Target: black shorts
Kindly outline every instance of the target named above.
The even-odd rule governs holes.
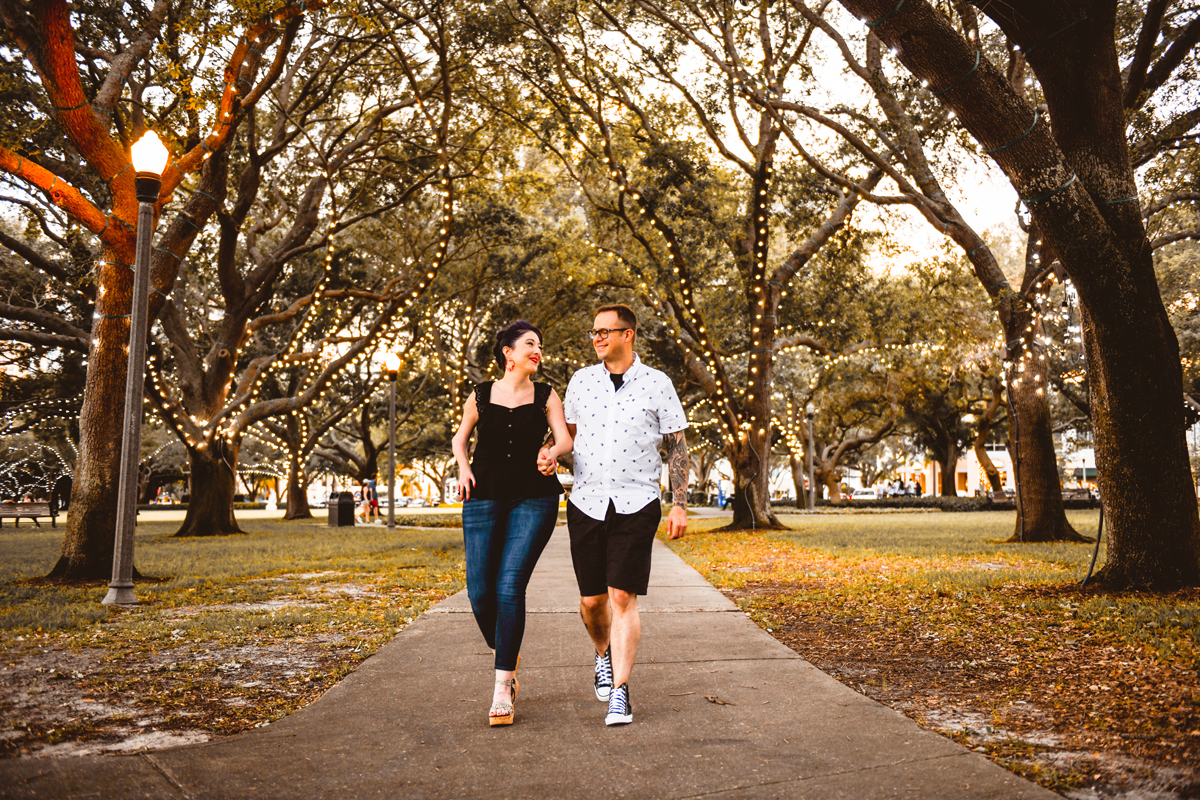
[[[637,595],[647,594],[651,563],[652,547],[662,514],[660,502],[656,500],[631,514],[618,514],[611,500],[604,520],[595,520],[567,501],[567,516],[573,564],[581,597],[606,595],[609,587]]]

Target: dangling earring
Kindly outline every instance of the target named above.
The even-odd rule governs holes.
[[[510,372],[514,370],[515,366],[515,362],[509,359],[507,362],[506,370]]]

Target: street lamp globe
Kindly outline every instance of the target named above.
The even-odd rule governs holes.
[[[815,414],[816,410],[815,406],[811,401],[806,405],[805,410],[806,416],[811,419]]]
[[[132,161],[137,172],[150,173],[160,176],[167,163],[170,154],[154,130],[148,130],[143,135],[131,148]]]
[[[385,368],[391,379],[395,380],[400,364],[400,357],[395,353],[390,351],[385,354],[384,360],[385,364]]]

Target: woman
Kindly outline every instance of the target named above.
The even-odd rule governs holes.
[[[356,511],[356,516],[362,517],[362,524],[368,523],[370,518],[370,505],[369,490],[367,482],[363,481],[360,485],[360,491],[357,493],[359,497],[358,507]]]
[[[497,334],[493,352],[503,372],[503,379],[478,384],[464,406],[462,422],[452,442],[459,469],[458,487],[462,503],[468,592],[474,615],[487,643],[495,651],[495,685],[489,725],[512,724],[518,685],[515,674],[525,625],[525,591],[532,572],[557,522],[560,485],[550,466],[548,475],[538,471],[537,456],[549,427],[556,441],[549,454],[555,459],[572,448],[560,399],[548,384],[532,382],[541,360],[541,331],[526,321],[517,321]],[[467,447],[473,429],[478,433],[473,460],[468,464]]]

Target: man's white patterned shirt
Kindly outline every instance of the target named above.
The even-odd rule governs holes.
[[[610,499],[619,514],[630,514],[659,499],[662,464],[659,449],[663,435],[686,430],[688,421],[671,381],[663,372],[644,365],[635,353],[633,365],[624,373],[621,387],[616,390],[604,362],[577,371],[570,380],[564,400],[565,422],[577,426],[574,442],[574,484],[569,501],[589,517],[599,520],[605,519]]]

